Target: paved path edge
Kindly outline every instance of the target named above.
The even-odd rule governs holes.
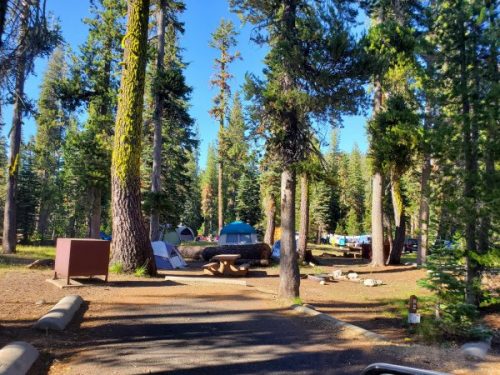
[[[83,299],[78,295],[69,295],[62,298],[48,313],[43,316],[34,324],[33,328],[41,330],[55,330],[60,331],[64,330],[69,323],[71,321],[83,302]]]
[[[474,342],[468,342],[461,346],[461,351],[466,358],[470,360],[480,361],[485,360],[488,352],[491,348],[491,342],[492,338],[490,337],[487,339],[482,341]]]
[[[330,315],[320,312],[312,308],[302,305],[292,305],[290,308],[295,311],[308,316],[312,316],[322,320],[326,322],[332,326],[332,328],[339,328],[347,330],[357,335],[362,336],[371,340],[386,343],[390,341],[383,336],[373,332],[352,324],[343,321],[335,318]]]
[[[28,343],[21,341],[17,341],[8,344],[0,350],[0,374],[5,375],[23,375],[27,373],[40,354],[38,350]]]

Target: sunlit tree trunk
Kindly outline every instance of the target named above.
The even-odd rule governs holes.
[[[23,112],[25,108],[24,87],[26,75],[28,45],[28,19],[30,12],[30,7],[35,6],[32,1],[24,1],[22,4],[20,27],[18,37],[18,49],[15,55],[15,82],[12,126],[10,132],[10,151],[6,195],[5,201],[2,245],[4,253],[14,253],[16,250],[17,239],[16,206],[16,202],[17,184],[19,168],[21,162],[20,157],[21,132]]]
[[[266,218],[266,229],[264,238],[264,242],[272,246],[274,243],[275,228],[276,212],[276,204],[274,196],[271,194],[267,194],[264,199],[264,206]]]
[[[300,277],[298,265],[298,258],[296,249],[295,234],[295,187],[296,183],[295,172],[285,166],[281,175],[281,244],[280,259],[280,282],[279,286],[278,297],[285,300],[291,300],[299,296]]]
[[[299,237],[298,241],[298,245],[299,261],[310,261],[311,256],[307,251],[307,240],[309,225],[309,181],[307,173],[302,173],[300,177],[301,185],[300,217]]]
[[[162,160],[161,156],[162,146],[162,122],[163,104],[161,98],[161,93],[157,87],[154,91],[153,125],[154,127],[153,152],[153,157],[151,181],[151,192],[154,194],[160,194],[161,190],[161,166]],[[165,40],[165,14],[166,0],[160,0],[157,6],[156,18],[157,30],[157,40],[158,42],[156,58],[156,76],[162,79],[163,66],[164,62]],[[150,217],[150,231],[149,233],[151,241],[157,241],[159,238],[159,212],[157,207],[152,207]]]
[[[113,228],[112,261],[121,264],[125,271],[133,271],[140,267],[146,267],[148,274],[152,275],[156,274],[156,267],[149,238],[141,212],[140,175],[140,161],[142,133],[142,120],[145,74],[147,55],[147,37],[149,10],[149,0],[128,0],[128,9],[127,31],[124,40],[124,58],[115,129],[115,134],[112,161],[112,208]]]
[[[383,177],[381,171],[375,170],[372,177],[372,206],[371,211],[372,245],[372,259],[371,266],[381,266],[385,264],[384,253],[384,240],[383,217]],[[383,96],[381,84],[379,78],[377,78],[374,84],[375,92],[373,106],[373,112],[378,113],[381,109]]]
[[[224,212],[223,214],[224,209],[223,198],[224,198],[223,189],[223,164],[221,160],[219,160],[218,163],[218,233],[219,235],[224,225]]]
[[[394,212],[395,230],[394,238],[392,244],[390,255],[387,264],[400,264],[401,260],[401,255],[404,247],[406,223],[405,220],[405,209],[401,189],[399,176],[393,176],[391,183],[391,193]]]

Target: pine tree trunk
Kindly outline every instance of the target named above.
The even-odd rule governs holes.
[[[112,262],[121,264],[126,272],[145,266],[149,275],[156,275],[156,267],[150,242],[141,211],[140,178],[140,167],[142,118],[145,74],[147,55],[147,38],[149,7],[149,0],[128,0],[128,9],[127,31],[124,40],[124,66],[122,74],[115,129],[115,134],[112,161],[112,207],[113,229]]]
[[[154,103],[153,122],[154,128],[153,151],[153,159],[151,181],[151,193],[158,195],[161,191],[161,166],[162,160],[161,156],[162,146],[162,123],[163,103],[161,99],[161,93],[157,87],[154,92]],[[156,74],[158,79],[162,79],[163,66],[164,62],[165,38],[165,16],[166,0],[160,0],[156,13],[157,33],[157,38],[158,42],[156,60]],[[157,241],[159,238],[159,212],[157,207],[152,207],[150,218],[150,231],[149,233],[151,241]]]
[[[16,54],[15,93],[13,110],[12,127],[10,133],[10,152],[7,183],[4,213],[3,234],[3,242],[2,244],[4,253],[12,253],[16,252],[17,236],[16,209],[16,204],[17,184],[19,168],[21,162],[20,158],[21,132],[23,112],[25,108],[24,99],[24,85],[26,77],[27,56],[28,32],[28,19],[30,10],[31,2],[25,1],[22,9],[20,30],[18,36],[19,45]]]
[[[91,209],[89,215],[89,219],[88,238],[100,239],[101,214],[102,207],[101,203],[102,199],[102,189],[98,187],[91,187],[90,190],[89,199],[91,203]]]
[[[307,174],[303,173],[300,178],[301,184],[301,191],[300,214],[300,223],[298,245],[299,260],[302,262],[306,261],[307,262],[311,260],[310,254],[307,254],[307,240],[309,224],[309,180]]]
[[[47,201],[43,200],[40,204],[40,209],[39,209],[37,225],[37,230],[38,234],[40,237],[41,244],[43,244],[46,239],[46,232],[48,228],[48,223],[50,212],[50,207],[48,207]]]
[[[276,204],[274,196],[267,194],[264,201],[265,206],[266,222],[266,229],[264,238],[264,242],[272,246],[274,243],[275,228],[276,210]]]
[[[420,204],[418,220],[418,233],[419,231],[418,239],[417,262],[420,265],[425,264],[428,251],[429,218],[430,212],[430,200],[429,181],[431,173],[431,163],[429,154],[425,154],[421,175]]]
[[[381,266],[385,265],[384,252],[384,242],[383,219],[383,181],[381,173],[375,173],[372,177],[372,207],[371,211],[372,225],[372,257],[371,266]]]
[[[295,236],[295,187],[296,181],[295,176],[295,172],[285,166],[281,175],[281,235],[280,264],[280,281],[278,294],[278,298],[285,300],[291,300],[299,296],[300,277],[298,265]]]
[[[395,229],[395,233],[393,242],[388,261],[388,264],[396,265],[401,263],[401,257],[404,246],[405,238],[405,229],[406,229],[404,204],[402,196],[399,178],[398,176],[393,176],[391,183],[391,192],[392,200],[394,211]]]
[[[497,158],[497,150],[496,145],[498,141],[498,114],[499,102],[498,95],[495,96],[491,95],[490,102],[488,103],[489,109],[487,113],[486,126],[487,139],[485,141],[486,145],[483,154],[485,168],[484,173],[484,195],[485,199],[483,212],[480,221],[478,235],[478,250],[480,254],[486,254],[490,248],[490,244],[491,218],[495,209],[497,209],[495,205],[495,190],[498,189],[497,185],[497,173],[495,165]],[[488,63],[489,81],[498,83],[498,54],[497,41],[495,38],[491,38]],[[495,1],[488,1],[484,3],[488,7],[490,30],[497,30],[496,17],[496,10],[494,6]]]
[[[462,128],[464,159],[465,168],[464,173],[464,211],[466,214],[464,218],[465,223],[466,259],[466,302],[475,305],[478,303],[478,295],[476,285],[479,275],[477,262],[472,258],[477,251],[476,237],[477,215],[476,209],[477,195],[476,187],[477,173],[477,163],[476,140],[471,126],[469,88],[468,85],[469,81],[468,68],[469,62],[467,57],[466,44],[466,32],[463,20],[459,31],[461,38],[459,47],[460,57],[460,88],[462,117]],[[462,17],[465,17],[462,10]]]
[[[223,208],[224,207],[223,202],[223,165],[222,161],[219,160],[218,165],[218,235],[220,235],[220,233],[224,225]]]

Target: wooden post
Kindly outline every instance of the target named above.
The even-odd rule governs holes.
[[[417,313],[418,305],[418,301],[416,296],[415,295],[411,295],[409,300],[408,311],[408,323],[411,324],[419,324],[420,322],[420,314]]]

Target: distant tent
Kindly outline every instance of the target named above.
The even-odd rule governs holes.
[[[181,241],[194,241],[195,239],[195,235],[192,229],[186,226],[182,226],[181,224],[176,230],[176,231],[179,236]]]
[[[161,241],[156,241],[151,243],[153,250],[156,265],[158,269],[164,269],[171,270],[179,268],[183,268],[187,266],[187,264],[175,246],[167,242]]]
[[[181,238],[177,231],[171,228],[167,229],[166,229],[163,235],[162,240],[165,242],[167,242],[174,245],[179,245],[181,242]]]
[[[250,225],[244,222],[240,221],[236,221],[227,225],[221,230],[219,239],[218,244],[223,245],[252,244],[257,243],[257,235],[255,229]]]

